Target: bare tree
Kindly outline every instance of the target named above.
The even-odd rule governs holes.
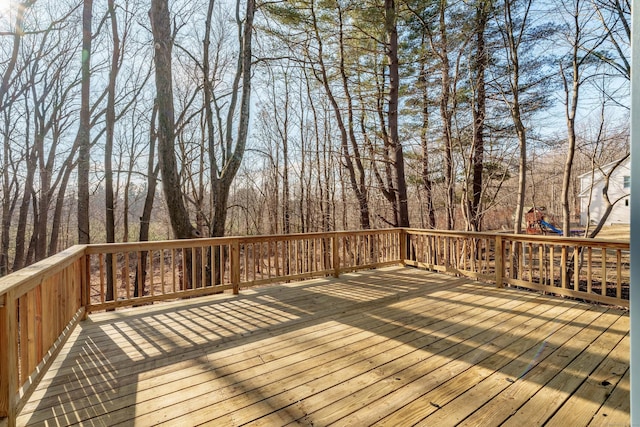
[[[593,6],[604,30],[601,37],[608,42],[610,49],[600,50],[592,52],[596,57],[613,68],[620,75],[630,80],[631,72],[631,68],[629,60],[629,54],[631,35],[631,0],[592,0]]]
[[[90,243],[89,183],[90,156],[91,136],[91,116],[90,106],[91,84],[90,80],[91,74],[90,62],[91,56],[92,28],[92,18],[93,0],[83,0],[82,26],[83,30],[82,41],[81,94],[80,119],[76,140],[79,148],[78,170],[78,241],[81,245]]]
[[[516,234],[522,233],[522,221],[524,212],[526,184],[527,160],[527,137],[526,128],[523,122],[520,99],[521,87],[520,53],[523,42],[524,31],[529,20],[529,14],[532,1],[528,0],[524,2],[522,15],[518,21],[514,17],[516,2],[511,0],[505,0],[503,7],[503,17],[502,34],[505,51],[509,85],[508,89],[509,97],[503,92],[503,98],[508,106],[518,139],[519,146],[518,169],[518,185],[516,209],[513,229]]]
[[[209,37],[210,25],[206,27],[203,61],[205,96],[205,106],[206,116],[212,118],[207,120],[209,164],[211,175],[211,190],[214,212],[210,232],[211,236],[223,236],[225,232],[229,195],[232,183],[240,167],[245,152],[248,133],[251,91],[252,42],[253,24],[255,9],[255,0],[247,0],[244,18],[241,18],[240,9],[241,1],[237,0],[235,6],[235,20],[237,28],[237,37],[239,49],[234,76],[230,91],[230,97],[224,121],[221,116],[222,110],[217,98],[213,94],[213,87],[207,64],[209,60]],[[213,106],[219,123],[220,139],[216,145],[216,133],[213,123]],[[207,22],[211,22],[212,4],[214,0],[210,0]],[[238,113],[237,121],[234,119]]]
[[[587,45],[587,36],[584,29],[593,15],[593,11],[588,11],[584,0],[573,0],[565,9],[568,16],[566,26],[570,52],[568,56],[568,66],[564,63],[560,62],[560,71],[564,92],[564,100],[567,134],[567,152],[563,169],[562,192],[561,196],[563,217],[562,222],[562,229],[565,236],[570,236],[571,216],[571,207],[569,203],[571,177],[576,149],[576,115],[578,108],[581,87],[584,82],[584,69],[591,57],[593,47]]]
[[[346,105],[343,111],[334,92],[325,57],[323,37],[317,15],[315,6],[312,1],[310,8],[312,26],[311,30],[316,44],[317,53],[314,58],[307,49],[307,57],[311,60],[311,64],[314,75],[322,85],[333,109],[340,136],[343,164],[347,172],[350,186],[357,199],[359,210],[360,228],[365,229],[371,228],[366,175],[358,142],[355,133],[354,109],[348,82],[346,67],[346,49],[345,42],[344,17],[342,8],[339,4],[335,4],[338,22],[338,61],[337,72],[344,95]],[[346,120],[342,115],[346,113]]]
[[[150,16],[154,42],[155,53],[154,57],[158,113],[158,150],[163,189],[175,238],[188,238],[199,237],[199,232],[191,223],[185,204],[180,179],[178,172],[174,145],[175,141],[175,122],[172,67],[172,52],[174,35],[171,30],[171,21],[167,0],[151,0]]]
[[[147,171],[146,173],[147,179],[147,189],[142,214],[140,218],[139,241],[148,241],[152,211],[156,193],[157,179],[159,172],[159,165],[156,160],[155,152],[157,136],[155,129],[155,125],[157,114],[157,106],[154,105],[151,121],[151,126],[149,136]],[[146,274],[148,253],[145,251],[140,254],[141,258],[141,268],[136,270],[134,286],[134,296],[138,297],[143,285],[146,281]]]

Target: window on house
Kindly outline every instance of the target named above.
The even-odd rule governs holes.
[[[623,184],[624,188],[630,188],[630,176],[624,176],[623,179]]]
[[[625,199],[625,206],[629,206],[629,199]]]

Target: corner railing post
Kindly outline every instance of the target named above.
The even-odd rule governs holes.
[[[240,247],[238,239],[234,239],[231,245],[230,272],[231,277],[231,281],[233,288],[233,295],[239,295],[240,275]]]
[[[495,247],[495,263],[496,285],[497,288],[503,288],[504,286],[503,279],[504,281],[504,252],[503,241],[502,236],[496,234]]]
[[[8,295],[0,296],[0,374],[0,418],[7,417],[8,413],[9,396],[8,375],[8,345],[10,341],[7,333],[8,325],[7,323],[8,317],[6,302]]]
[[[407,237],[407,233],[406,229],[402,228],[399,232],[400,255],[400,261],[404,267],[406,264],[408,252],[408,246],[409,240]]]
[[[0,347],[0,417],[8,417],[8,426],[16,426],[16,395],[18,387],[17,338],[17,312],[16,299],[13,290],[9,290],[5,295],[4,306],[0,306],[0,343],[3,343]]]
[[[333,271],[333,275],[335,278],[339,278],[340,268],[339,248],[338,244],[339,240],[338,233],[334,231],[332,238],[332,253]]]

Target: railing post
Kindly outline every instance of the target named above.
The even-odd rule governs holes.
[[[239,295],[240,273],[240,248],[238,239],[234,239],[231,245],[230,270],[231,268],[230,275],[231,281],[233,288],[233,295]]]
[[[81,267],[82,271],[80,272],[81,278],[81,283],[80,287],[81,295],[81,303],[84,307],[84,311],[83,315],[82,320],[86,320],[90,311],[91,301],[91,278],[90,265],[91,255],[85,255],[81,263]]]
[[[8,317],[6,302],[8,299],[8,295],[0,296],[0,418],[7,417],[8,413],[9,396],[8,377],[8,345],[10,341],[7,331],[8,327],[7,321]]]
[[[340,270],[340,266],[339,249],[338,242],[339,240],[337,232],[334,232],[332,238],[332,254],[333,268],[334,272],[333,274],[335,278],[339,277]]]
[[[504,252],[503,241],[502,236],[496,234],[495,241],[495,260],[496,288],[503,288],[504,286],[503,279],[504,281]]]
[[[405,229],[403,228],[404,229],[400,229],[399,233],[400,255],[400,261],[404,267],[405,266],[406,266],[408,244],[409,241],[407,237],[407,233]]]
[[[16,426],[16,395],[18,387],[17,356],[17,314],[16,299],[13,290],[9,290],[5,295],[5,301],[4,306],[0,306],[0,342],[2,345],[0,348],[0,417],[8,417],[8,426]]]

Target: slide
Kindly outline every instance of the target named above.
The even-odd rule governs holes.
[[[544,227],[548,229],[554,233],[561,235],[563,234],[562,231],[551,224],[543,220],[540,220],[540,224]]]

